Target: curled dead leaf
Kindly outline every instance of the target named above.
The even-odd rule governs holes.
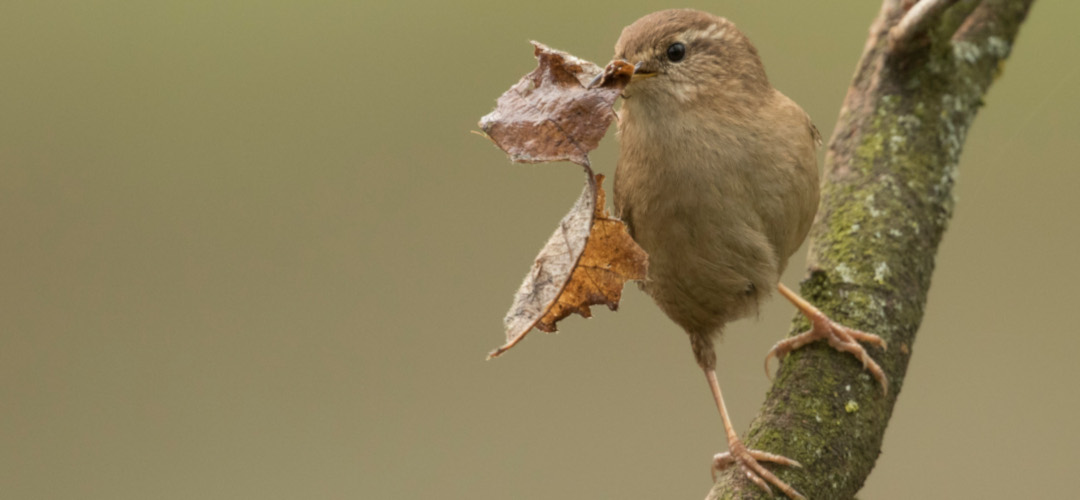
[[[623,222],[608,215],[604,206],[603,175],[590,175],[582,194],[543,248],[515,296],[514,302],[505,319],[507,342],[489,354],[490,359],[498,356],[518,343],[533,327],[546,332],[554,332],[558,321],[575,312],[585,317],[591,317],[590,305],[604,304],[614,311],[617,307],[625,281],[644,279],[647,271],[647,255],[630,236]]]
[[[634,73],[634,66],[624,61],[615,61],[602,70],[595,64],[533,42],[539,66],[499,97],[496,109],[479,120],[484,133],[514,161],[531,163],[568,160],[583,166],[587,174],[585,189],[540,253],[515,296],[514,302],[505,319],[507,343],[489,354],[489,359],[499,355],[520,341],[533,327],[548,332],[555,331],[557,322],[575,312],[585,317],[591,316],[590,306],[600,304],[616,310],[625,281],[645,278],[648,256],[630,237],[624,223],[607,215],[604,205],[603,175],[594,176],[589,166],[588,153],[596,148],[615,116],[612,106]]]
[[[481,118],[479,125],[487,136],[515,162],[533,163],[568,160],[583,166],[589,166],[588,153],[597,147],[615,116],[612,106],[633,73],[633,67],[627,63],[611,66],[603,70],[598,65],[533,41],[534,53],[538,60],[538,66],[498,98],[496,109]],[[595,86],[590,86],[590,82],[603,71],[604,75]]]

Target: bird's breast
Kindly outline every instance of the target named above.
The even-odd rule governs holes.
[[[749,206],[738,204],[739,181],[726,172],[721,162],[709,161],[708,154],[697,154],[665,148],[665,155],[643,154],[631,148],[620,159],[615,178],[615,203],[618,211],[627,222],[634,238],[649,254],[649,276],[643,287],[672,319],[688,331],[708,334],[718,330],[725,322],[753,313],[759,300],[776,282],[777,269],[775,256],[767,237],[756,228],[758,220]]]

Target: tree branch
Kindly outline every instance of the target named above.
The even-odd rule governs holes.
[[[938,19],[943,10],[955,4],[958,0],[923,0],[914,4],[900,20],[897,24],[890,29],[889,36],[889,46],[892,51],[902,50],[910,46],[915,38],[924,33],[931,24]]]
[[[836,320],[848,326],[879,334],[889,342],[889,351],[871,350],[890,378],[890,391],[887,397],[854,358],[816,342],[787,356],[762,408],[751,425],[746,445],[799,460],[805,468],[773,468],[778,475],[809,498],[851,498],[862,487],[878,456],[887,423],[902,387],[917,329],[922,319],[937,249],[954,208],[953,187],[966,134],[990,85],[996,77],[1034,0],[983,0],[977,3],[922,0],[907,11],[899,0],[885,0],[875,21],[826,154],[821,207],[811,235],[809,277],[801,284],[802,295]],[[736,470],[727,470],[719,477],[710,498],[769,498]],[[927,42],[896,49],[895,40],[908,41],[925,34]],[[808,329],[808,323],[798,314],[791,333]]]

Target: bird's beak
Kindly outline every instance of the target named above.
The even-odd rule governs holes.
[[[634,66],[622,59],[613,59],[588,85],[585,85],[585,89],[596,89],[597,86],[603,86],[611,84],[618,85],[620,88],[633,80],[635,70]],[[612,82],[622,82],[620,83],[610,83]]]
[[[609,63],[605,70],[595,77],[586,87],[588,89],[593,89],[605,83],[605,78],[626,78],[629,74],[630,83],[643,79],[656,76],[656,72],[643,71],[641,68],[642,62],[635,65],[621,59],[615,59]]]
[[[650,78],[657,76],[657,72],[653,71],[647,71],[642,69],[643,62],[640,62],[634,65],[634,72],[631,78],[631,83]]]

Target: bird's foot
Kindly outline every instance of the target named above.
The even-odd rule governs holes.
[[[770,359],[775,357],[779,360],[792,351],[800,348],[811,342],[824,339],[836,350],[850,353],[855,356],[880,384],[884,394],[888,394],[888,379],[880,365],[868,354],[866,349],[858,342],[862,342],[887,349],[887,343],[879,336],[847,327],[833,321],[815,308],[811,311],[803,311],[811,323],[811,329],[796,336],[777,342],[768,353],[765,359],[765,372],[771,376],[768,367]]]
[[[713,457],[712,470],[712,476],[715,483],[717,472],[736,464],[744,475],[759,487],[768,492],[772,493],[769,483],[775,486],[791,499],[796,500],[805,500],[804,496],[760,464],[759,462],[771,462],[787,466],[802,467],[797,461],[781,456],[758,450],[748,449],[739,440],[729,442],[730,451],[717,454]]]

